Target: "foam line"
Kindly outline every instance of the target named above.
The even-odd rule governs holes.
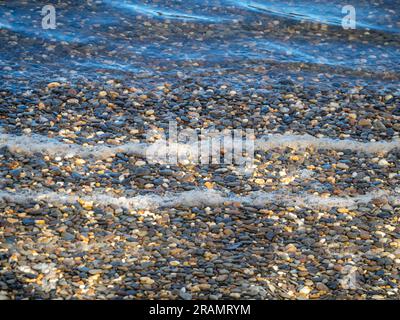
[[[342,139],[342,140],[324,137],[318,138],[307,134],[303,135],[296,135],[286,134],[284,135],[277,134],[273,135],[269,135],[255,142],[255,149],[267,151],[271,149],[289,147],[295,149],[303,149],[311,147],[318,149],[347,150],[358,151],[368,153],[380,153],[378,152],[386,153],[396,148],[400,148],[400,140],[368,142],[362,142],[350,139]]]
[[[0,132],[0,147],[6,146],[13,152],[31,155],[37,152],[52,155],[68,157],[78,156],[83,158],[93,156],[91,157],[103,159],[114,155],[117,153],[125,153],[131,155],[135,155],[146,156],[146,151],[153,152],[156,150],[165,154],[177,152],[188,154],[196,154],[197,148],[196,144],[192,145],[180,143],[175,143],[168,147],[160,141],[152,144],[138,143],[128,143],[117,146],[100,144],[93,146],[91,145],[85,146],[77,144],[69,144],[58,140],[35,134],[20,136]],[[358,151],[368,153],[386,153],[396,148],[400,148],[400,140],[369,142],[364,142],[348,139],[317,138],[309,135],[275,134],[261,137],[255,141],[255,149],[266,151],[273,149],[289,147],[295,149],[303,149],[311,147],[318,149],[347,150]],[[238,142],[232,141],[235,145]],[[217,146],[212,145],[214,149]]]
[[[319,209],[323,208],[342,207],[347,207],[351,208],[361,204],[368,204],[374,199],[381,197],[385,197],[390,201],[396,204],[400,204],[400,197],[391,195],[386,192],[381,190],[362,195],[358,195],[351,197],[330,197],[326,198],[310,194],[291,193],[284,190],[271,192],[260,191],[241,196],[213,190],[202,189],[177,193],[168,193],[164,195],[141,195],[130,197],[117,197],[101,192],[95,192],[89,195],[84,195],[50,192],[36,192],[29,190],[21,190],[13,192],[7,191],[0,191],[0,200],[22,204],[28,204],[32,202],[43,201],[51,203],[68,204],[72,204],[81,200],[86,201],[92,201],[96,205],[104,206],[113,205],[129,209],[153,209],[163,207],[167,208],[178,207],[200,207],[204,206],[215,207],[224,205],[228,202],[238,202],[244,205],[250,205],[263,206],[271,203]]]
[[[35,153],[41,153],[58,156],[69,157],[78,156],[84,158],[91,157],[103,159],[114,155],[117,153],[121,152],[129,154],[145,155],[145,151],[146,145],[141,143],[129,143],[119,146],[105,145],[99,144],[95,146],[90,145],[86,146],[62,142],[56,139],[50,138],[38,134],[20,136],[2,133],[0,133],[0,147],[8,147],[11,152],[20,153],[28,155],[32,155]]]

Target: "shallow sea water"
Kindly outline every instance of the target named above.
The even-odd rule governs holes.
[[[356,30],[345,30],[342,26],[342,19],[346,14],[342,13],[343,1],[262,1],[216,0],[164,1],[117,1],[113,0],[91,1],[64,1],[55,5],[56,13],[56,29],[43,29],[41,10],[49,1],[18,1],[0,2],[0,77],[4,88],[16,90],[33,88],[37,83],[55,81],[102,81],[116,78],[128,82],[154,83],[170,80],[200,77],[208,81],[228,83],[241,89],[245,84],[244,79],[251,79],[256,86],[259,75],[266,75],[277,81],[290,78],[306,81],[318,78],[323,79],[320,85],[330,85],[336,81],[359,82],[367,81],[372,85],[397,86],[400,66],[400,24],[399,1],[388,0],[370,1],[357,1],[354,5],[356,12]]]

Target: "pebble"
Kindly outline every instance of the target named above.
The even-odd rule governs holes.
[[[145,277],[140,277],[140,282],[143,284],[147,285],[151,285],[155,283],[155,281],[149,277],[143,276]]]
[[[339,163],[336,164],[336,167],[340,169],[346,170],[350,168],[347,164],[339,162]]]
[[[206,207],[202,205],[149,208],[145,210],[126,208],[118,202],[105,206],[98,201],[80,200],[74,203],[48,203],[44,201],[28,201],[18,204],[3,198],[0,204],[0,231],[3,238],[0,244],[1,291],[0,295],[12,299],[33,298],[48,299],[194,299],[224,300],[229,299],[364,299],[397,297],[399,252],[399,206],[386,196],[349,208],[341,201],[328,208],[310,208],[277,200],[265,205],[228,201],[223,205]],[[207,83],[186,75],[171,85],[159,84],[158,89],[149,89],[137,83],[127,85],[120,81],[82,85],[56,84],[39,89],[28,97],[7,93],[1,94],[2,128],[14,134],[37,134],[71,143],[99,146],[148,141],[147,132],[166,132],[170,119],[177,119],[179,127],[254,129],[257,134],[290,132],[335,138],[348,138],[367,142],[393,139],[399,135],[398,97],[394,95],[385,104],[382,94],[369,87],[358,88],[339,85],[323,91],[321,84],[312,85],[305,80],[273,79],[247,82],[243,91],[238,78],[235,85]],[[154,164],[139,156],[122,152],[97,159],[79,154],[66,157],[42,151],[29,156],[6,148],[0,150],[1,190],[36,190],[90,195],[93,191],[123,197],[142,195],[146,198],[201,188],[220,191],[233,196],[241,196],[260,191],[270,192],[280,190],[330,199],[354,196],[376,190],[395,191],[399,181],[399,150],[374,155],[348,150],[328,150],[285,148],[278,147],[266,152],[255,151],[254,172],[246,176],[234,165]],[[357,290],[347,290],[340,285],[347,267],[357,265]],[[156,73],[150,79],[155,83],[159,80]]]
[[[58,82],[52,82],[50,83],[46,86],[50,89],[56,88],[62,85]]]
[[[371,127],[372,125],[372,123],[370,119],[360,119],[358,123],[359,126],[366,127]]]
[[[378,165],[382,167],[386,167],[391,165],[390,164],[386,159],[381,159],[380,161],[379,159]]]
[[[186,292],[186,288],[183,287],[179,292],[179,296],[184,300],[192,300],[192,295],[190,293]]]

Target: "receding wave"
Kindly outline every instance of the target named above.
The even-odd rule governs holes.
[[[157,7],[149,5],[139,4],[133,4],[121,1],[106,0],[106,3],[112,6],[122,10],[128,10],[135,14],[143,14],[162,19],[172,19],[189,20],[212,21],[213,19],[204,15],[192,14],[188,14],[182,11],[173,10],[161,7]]]
[[[97,79],[100,73],[113,74],[117,77],[143,70],[151,74],[155,71],[160,73],[165,66],[170,70],[178,65],[183,73],[189,74],[194,68],[184,69],[181,64],[201,65],[202,69],[212,72],[216,63],[231,63],[230,69],[244,65],[263,66],[270,63],[279,64],[286,70],[288,64],[299,64],[303,68],[317,72],[327,67],[335,74],[341,76],[344,71],[360,73],[398,74],[400,66],[394,62],[400,59],[400,44],[396,33],[400,32],[398,11],[392,9],[394,1],[382,1],[378,4],[365,2],[355,5],[357,14],[356,30],[343,30],[341,24],[344,15],[341,10],[343,4],[338,1],[292,1],[224,0],[156,1],[123,1],[107,0],[99,2],[80,2],[67,1],[57,8],[57,27],[53,29],[42,29],[41,24],[40,6],[34,2],[16,1],[12,4],[4,2],[0,4],[0,35],[2,42],[0,53],[1,67],[8,69],[0,74],[5,85],[11,85],[23,80],[28,83],[44,79],[55,79],[55,74],[60,70],[71,75],[75,73],[93,80]]]
[[[341,26],[343,15],[341,10],[343,3],[335,1],[326,2],[312,1],[253,1],[231,0],[236,6],[245,8],[257,12],[266,14],[272,16],[282,17],[286,19],[300,20],[326,24],[334,26]],[[357,27],[366,29],[375,30],[399,33],[400,28],[395,25],[381,23],[377,18],[387,16],[387,14],[378,7],[366,7],[361,4],[357,6],[359,19],[357,21]],[[390,11],[393,15],[394,22],[396,18],[395,11]]]

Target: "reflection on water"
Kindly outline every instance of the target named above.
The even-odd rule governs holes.
[[[108,76],[125,77],[129,74],[162,75],[166,77],[178,74],[190,75],[204,73],[218,75],[217,69],[240,73],[247,68],[257,69],[270,67],[278,71],[313,73],[325,72],[333,75],[398,81],[400,48],[399,43],[400,25],[398,0],[360,1],[355,5],[357,28],[353,30],[345,30],[341,27],[343,2],[338,0],[322,1],[279,1],[245,0],[118,1],[114,0],[92,1],[68,1],[55,5],[57,16],[57,29],[41,29],[41,9],[48,1],[17,1],[0,3],[0,60],[1,76],[5,85],[16,88],[43,80],[54,80],[58,77],[95,79]]]

